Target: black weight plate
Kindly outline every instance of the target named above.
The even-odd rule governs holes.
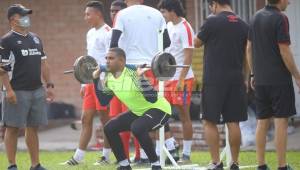
[[[77,58],[74,64],[74,75],[77,80],[81,83],[84,84],[88,84],[93,82],[93,78],[92,74],[95,69],[98,65],[96,61],[93,57],[89,56],[82,56],[78,58]]]

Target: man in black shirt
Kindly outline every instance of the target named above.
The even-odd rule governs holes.
[[[198,47],[204,44],[204,66],[203,91],[203,110],[202,119],[204,119],[204,125],[206,142],[208,143],[212,159],[212,162],[207,169],[218,170],[224,169],[219,157],[219,133],[216,125],[221,121],[226,123],[229,133],[229,140],[232,158],[230,169],[239,169],[238,162],[238,158],[241,141],[241,134],[239,124],[239,122],[247,120],[247,114],[246,110],[247,106],[246,97],[246,87],[247,77],[246,51],[246,47],[248,31],[248,25],[235,14],[233,12],[230,5],[230,0],[209,0],[210,8],[214,14],[207,18],[195,40],[195,46]]]
[[[19,4],[16,4],[9,7],[7,15],[12,30],[2,37],[0,43],[1,64],[6,66],[1,66],[2,72],[1,78],[5,89],[3,101],[3,121],[6,128],[5,139],[4,139],[7,156],[9,163],[8,170],[17,170],[15,156],[16,156],[18,132],[20,128],[26,127],[25,139],[31,158],[31,166],[30,170],[46,170],[39,164],[39,150],[37,130],[39,126],[47,124],[46,99],[52,101],[53,97],[52,88],[55,86],[51,82],[49,69],[41,40],[37,35],[28,31],[30,24],[29,14],[33,11]],[[42,76],[46,84],[46,94],[44,87],[43,88],[41,78]]]
[[[257,111],[256,116],[258,120],[257,122],[256,139],[258,166],[258,170],[268,170],[264,156],[265,150],[266,138],[271,118],[274,117],[275,129],[275,136],[276,150],[278,157],[278,170],[284,170],[291,169],[286,162],[286,149],[287,137],[288,117],[292,116],[296,113],[295,104],[295,97],[292,79],[293,76],[298,87],[300,88],[300,75],[292,55],[289,45],[290,45],[289,25],[288,18],[280,11],[284,11],[288,5],[288,0],[268,0],[269,4],[264,8],[258,11],[254,16],[250,26],[248,41],[248,59],[253,74],[251,82],[252,86],[255,90],[256,102],[256,107]]]

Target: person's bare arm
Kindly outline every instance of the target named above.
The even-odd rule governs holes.
[[[49,101],[53,101],[54,99],[54,94],[52,90],[54,87],[54,86],[51,80],[50,70],[49,65],[47,61],[47,59],[42,59],[41,64],[41,69],[42,77],[46,84],[47,100]]]
[[[3,84],[6,90],[6,99],[9,103],[14,104],[18,103],[17,102],[17,99],[14,91],[10,83],[10,81],[8,73],[7,72],[1,75],[1,76]]]
[[[184,63],[182,64],[186,65],[190,65],[191,67],[192,62],[193,52],[193,48],[185,48],[184,51]],[[178,82],[180,82],[180,85],[178,86],[178,90],[183,90],[183,83],[185,79],[186,75],[187,75],[190,68],[190,67],[188,68],[182,68],[181,73],[180,73]]]
[[[246,55],[248,67],[250,74],[251,79],[250,80],[250,85],[253,90],[254,88],[254,81],[253,72],[252,57],[252,42],[248,40],[247,44]]]
[[[203,42],[197,37],[195,37],[194,40],[194,44],[195,48],[200,48],[203,44]]]

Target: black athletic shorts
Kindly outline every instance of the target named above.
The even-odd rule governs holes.
[[[204,85],[202,92],[202,100],[203,112],[201,116],[202,119],[217,123],[236,122],[247,121],[247,99],[246,88],[244,84],[225,84],[223,85]]]
[[[278,118],[287,118],[296,114],[295,101],[295,95],[294,91],[293,84],[288,84],[284,85],[257,85],[255,88],[255,95],[256,111],[256,115],[257,119],[265,119],[273,117]]]

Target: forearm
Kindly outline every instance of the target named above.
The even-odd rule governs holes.
[[[112,94],[108,94],[108,93],[104,91],[104,89],[102,85],[102,81],[98,78],[93,80],[94,82],[95,91],[97,98],[99,102],[102,106],[105,106],[109,104],[113,96]]]
[[[52,83],[50,73],[50,69],[47,61],[44,59],[42,62],[41,69],[42,73],[42,77],[46,84],[48,83]]]
[[[280,52],[285,65],[294,78],[299,79],[300,79],[300,76],[299,71],[296,65],[291,51],[289,47],[290,46],[284,45],[280,45]]]
[[[10,82],[9,78],[8,73],[5,73],[1,76],[3,84],[7,91],[9,91],[13,90],[11,85]]]
[[[194,44],[195,48],[200,48],[203,44],[203,42],[197,37],[195,38],[194,39]]]
[[[247,48],[246,56],[247,60],[248,67],[250,74],[253,74],[252,58],[252,45],[250,41],[248,41]]]
[[[193,54],[193,49],[191,48],[186,48],[188,49],[184,49],[184,63],[182,64],[186,65],[190,65],[191,67]],[[188,68],[182,68],[179,78],[179,80],[184,80],[186,76],[187,75],[190,68],[190,67]]]

